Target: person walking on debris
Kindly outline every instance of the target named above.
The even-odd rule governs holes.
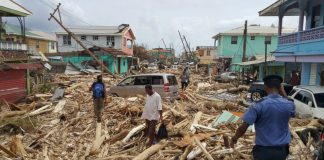
[[[236,144],[239,138],[243,136],[247,129],[250,125],[254,124],[256,132],[255,144],[256,144],[253,148],[252,152],[254,160],[285,160],[289,153],[289,144],[291,140],[291,134],[289,130],[289,119],[295,116],[295,106],[293,102],[288,99],[284,89],[281,84],[283,80],[280,76],[274,75],[269,75],[263,79],[265,85],[265,89],[268,96],[264,97],[259,101],[251,105],[247,111],[244,114],[242,118],[243,122],[239,127],[236,132],[234,136],[231,140],[231,147],[234,148],[234,144]]]
[[[98,75],[97,77],[97,81],[93,83],[89,90],[93,92],[93,97],[94,113],[96,117],[98,123],[102,122],[101,121],[101,114],[103,110],[104,106],[104,101],[106,97],[106,93],[105,86],[102,79],[102,75]]]
[[[189,85],[190,81],[190,76],[191,72],[189,67],[187,66],[183,71],[183,75],[185,75],[188,81],[187,80],[187,85]]]
[[[149,140],[148,141],[147,146],[150,146],[154,144],[155,142],[155,130],[158,120],[160,120],[162,124],[163,123],[162,108],[162,101],[161,97],[158,93],[154,91],[151,85],[146,85],[145,88],[145,90],[147,94],[146,102],[142,115],[142,119],[145,119],[146,125],[145,133]]]
[[[188,85],[188,76],[187,78],[186,74],[182,74],[180,77],[181,81],[181,85],[182,89],[181,87],[182,91],[185,91]]]

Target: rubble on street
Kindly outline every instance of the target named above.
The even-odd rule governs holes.
[[[140,117],[145,101],[145,97],[141,95],[127,98],[109,96],[106,102],[101,123],[96,123],[93,111],[91,92],[87,91],[96,75],[77,75],[73,76],[55,75],[49,84],[47,92],[30,95],[24,103],[16,104],[5,103],[1,104],[0,123],[0,159],[20,158],[27,159],[97,159],[101,160],[116,159],[226,159],[251,159],[251,151],[254,144],[254,128],[250,126],[249,130],[233,149],[229,147],[229,142],[237,127],[241,122],[240,118],[248,107],[241,103],[248,86],[233,86],[229,84],[219,84],[197,74],[192,74],[192,83],[186,91],[180,93],[181,99],[173,101],[163,101],[163,109],[164,119],[168,132],[168,138],[161,140],[156,144],[148,148],[145,146],[146,138],[143,131],[145,127],[144,122]],[[290,123],[293,139],[291,145],[290,159],[308,159],[314,150],[311,138],[305,145],[296,133],[302,129],[318,127],[319,123],[313,120],[292,119]],[[107,89],[119,81],[108,75],[104,75],[104,79]],[[64,92],[63,97],[58,95]]]

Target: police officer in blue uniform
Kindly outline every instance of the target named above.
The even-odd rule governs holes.
[[[291,134],[289,130],[289,119],[295,116],[295,106],[293,102],[288,99],[284,89],[281,84],[283,80],[280,76],[274,75],[269,75],[263,79],[267,96],[263,98],[259,101],[252,104],[242,117],[243,123],[240,125],[231,141],[231,147],[233,148],[239,138],[244,135],[247,129],[250,125],[254,124],[256,133],[255,145],[252,152],[254,160],[285,160],[289,153],[289,144],[291,141]]]

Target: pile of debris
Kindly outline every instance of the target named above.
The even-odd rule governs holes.
[[[99,159],[103,160],[110,159],[206,159],[251,159],[250,153],[254,142],[254,130],[252,126],[247,133],[238,143],[235,149],[229,148],[229,142],[240,122],[240,118],[246,109],[237,101],[232,101],[228,99],[222,100],[217,97],[208,97],[199,93],[206,90],[198,87],[195,83],[185,92],[181,93],[182,99],[174,102],[164,101],[163,106],[164,122],[167,127],[169,137],[152,146],[147,149],[143,131],[145,127],[144,121],[140,118],[145,101],[145,97],[141,95],[129,98],[109,97],[106,102],[101,123],[96,123],[93,112],[91,93],[88,89],[94,80],[94,76],[68,76],[56,75],[52,83],[61,88],[55,90],[54,94],[49,93],[37,94],[29,97],[27,102],[16,105],[7,103],[1,106],[0,121],[0,159],[23,157],[27,159]],[[293,155],[304,156],[310,154],[310,145],[304,145],[294,134]],[[107,88],[118,82],[111,77],[105,76],[104,81]],[[219,85],[213,84],[212,90],[220,90],[225,89],[223,84]],[[220,96],[226,96],[225,91]]]

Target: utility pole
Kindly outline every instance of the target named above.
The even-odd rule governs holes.
[[[188,60],[188,56],[187,51],[182,38],[180,31],[178,29],[178,31],[180,38],[181,41],[185,52],[186,60]]]
[[[106,72],[110,74],[115,78],[118,76],[119,78],[119,76],[114,74],[104,65],[103,61],[99,60],[94,53],[89,50],[74,34],[75,33],[73,33],[62,24],[60,13],[59,6],[60,8],[61,3],[59,3],[57,7],[52,14],[51,12],[50,14],[50,18],[48,19],[49,21],[53,18],[68,34],[70,36],[87,52],[97,63],[101,65],[101,66]],[[57,12],[58,12],[60,17],[60,20],[59,20],[53,15]]]
[[[247,38],[247,21],[246,19],[244,27],[243,40],[243,51],[242,62],[246,62],[246,52]],[[244,69],[242,66],[242,74],[244,77]]]
[[[183,34],[183,38],[188,48],[190,56],[189,55],[190,59],[191,61],[192,59],[192,53],[189,45],[187,41],[185,36]]]
[[[166,44],[163,38],[162,37],[162,41],[166,50],[167,47]]]

